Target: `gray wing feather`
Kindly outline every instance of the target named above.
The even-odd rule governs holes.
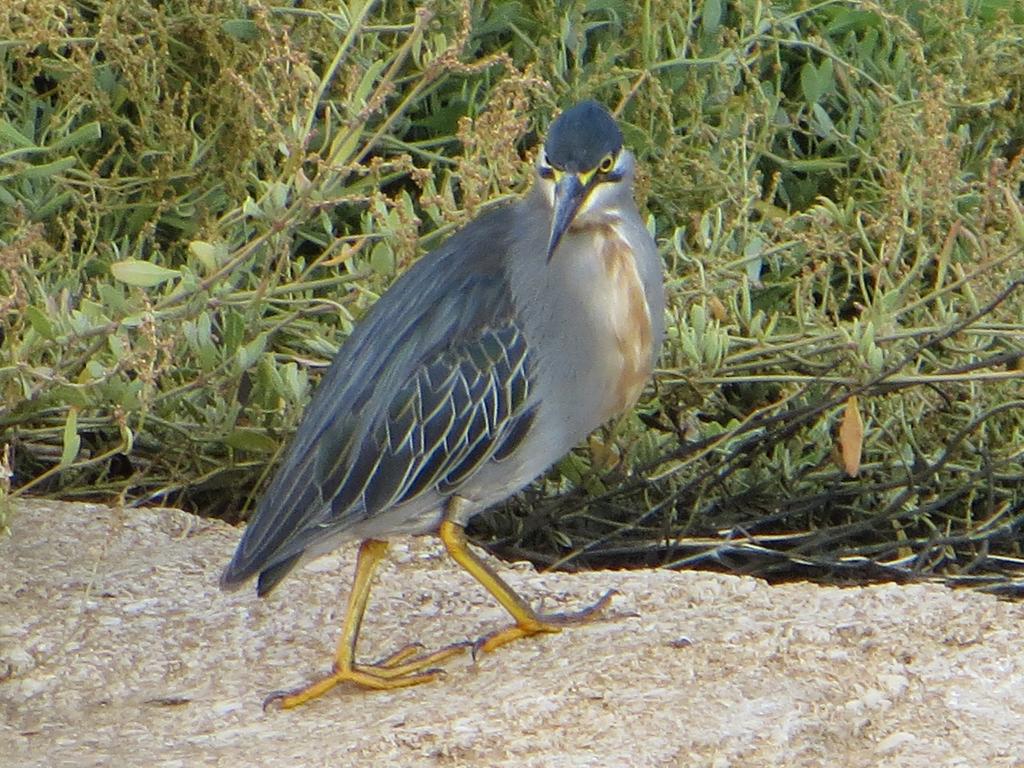
[[[513,324],[497,329],[490,329],[474,342],[444,352],[435,361],[421,367],[399,393],[389,414],[377,421],[369,438],[377,454],[377,462],[363,489],[365,512],[369,515],[384,509],[411,501],[428,488],[436,488],[445,493],[455,493],[463,481],[492,456],[500,443],[499,437],[514,428],[518,420],[532,417],[527,403],[530,387],[527,366],[527,348],[521,334]],[[523,384],[515,390],[520,399],[514,403],[506,397],[514,391],[507,382],[519,378]],[[495,349],[502,350],[502,354],[491,356]]]
[[[515,208],[503,208],[485,216],[422,259],[394,283],[357,326],[338,354],[318,387],[278,470],[261,500],[221,581],[224,587],[236,586],[262,570],[260,593],[274,587],[307,547],[391,506],[406,503],[431,490],[452,494],[487,460],[504,460],[528,431],[535,412],[531,400],[531,359],[525,339],[513,319],[511,297],[502,263],[509,230],[514,226]]]

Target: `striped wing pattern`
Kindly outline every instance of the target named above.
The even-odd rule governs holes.
[[[527,344],[518,328],[511,324],[486,330],[471,342],[446,350],[417,369],[366,433],[354,456],[344,451],[322,475],[320,494],[328,500],[333,514],[320,525],[328,527],[355,504],[366,518],[386,508],[409,502],[428,489],[435,489],[443,495],[453,494],[485,461],[504,459],[522,439],[534,417],[534,409],[527,406],[531,387]]]

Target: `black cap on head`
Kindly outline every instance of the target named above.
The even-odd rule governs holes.
[[[563,112],[551,125],[544,145],[547,161],[556,168],[573,173],[589,171],[597,167],[606,155],[618,153],[622,146],[622,134],[614,119],[604,106],[592,100],[586,100]]]

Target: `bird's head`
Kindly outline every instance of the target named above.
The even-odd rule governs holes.
[[[589,100],[580,103],[562,113],[552,124],[537,163],[538,182],[552,211],[547,253],[547,259],[551,259],[566,232],[575,225],[609,223],[619,218],[619,207],[624,195],[630,196],[634,165],[632,154],[623,147],[621,131],[610,113],[600,104]]]

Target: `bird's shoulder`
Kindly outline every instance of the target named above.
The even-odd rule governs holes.
[[[387,400],[387,390],[397,390],[415,370],[444,350],[475,341],[495,326],[507,322],[513,312],[507,265],[510,238],[515,226],[517,206],[512,203],[484,213],[431,252],[424,255],[392,284],[363,316],[336,355],[307,411],[306,421],[316,421],[317,408],[361,407],[373,393],[377,400]]]

